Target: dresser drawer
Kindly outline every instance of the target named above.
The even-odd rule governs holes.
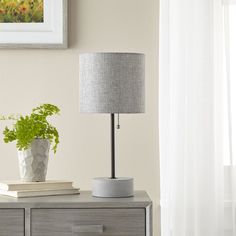
[[[145,236],[145,208],[139,208],[135,209],[131,208],[129,209],[32,209],[32,213],[31,217],[32,223],[32,236],[98,236],[96,235],[105,236]]]
[[[0,236],[24,236],[24,209],[0,209]]]

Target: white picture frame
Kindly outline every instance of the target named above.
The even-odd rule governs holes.
[[[22,49],[26,48],[51,49],[64,49],[68,48],[68,28],[67,23],[68,19],[68,0],[44,0],[44,22],[40,23],[0,23],[0,49]]]

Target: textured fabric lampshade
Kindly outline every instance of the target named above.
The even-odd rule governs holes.
[[[80,54],[79,58],[80,82],[80,112],[103,113],[143,113],[145,110],[145,58],[144,54],[134,53],[86,53],[84,54]]]

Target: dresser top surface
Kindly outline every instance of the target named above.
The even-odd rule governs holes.
[[[134,197],[124,198],[101,198],[93,197],[90,191],[81,191],[81,193],[77,195],[52,196],[41,197],[23,198],[16,198],[0,195],[0,208],[21,208],[21,207],[25,208],[29,207],[30,208],[41,208],[46,207],[55,208],[59,207],[68,208],[87,208],[92,207],[96,208],[103,207],[145,207],[151,204],[151,200],[148,195],[145,191],[135,191]]]

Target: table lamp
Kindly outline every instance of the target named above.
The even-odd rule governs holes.
[[[96,197],[129,197],[133,196],[133,178],[127,177],[116,177],[115,160],[115,114],[132,113],[144,113],[145,109],[145,58],[144,54],[136,53],[111,53],[86,53],[80,54],[79,59],[80,91],[80,112],[85,113],[106,113],[110,114],[111,124],[111,176],[109,177],[94,178],[92,182],[92,194]]]

